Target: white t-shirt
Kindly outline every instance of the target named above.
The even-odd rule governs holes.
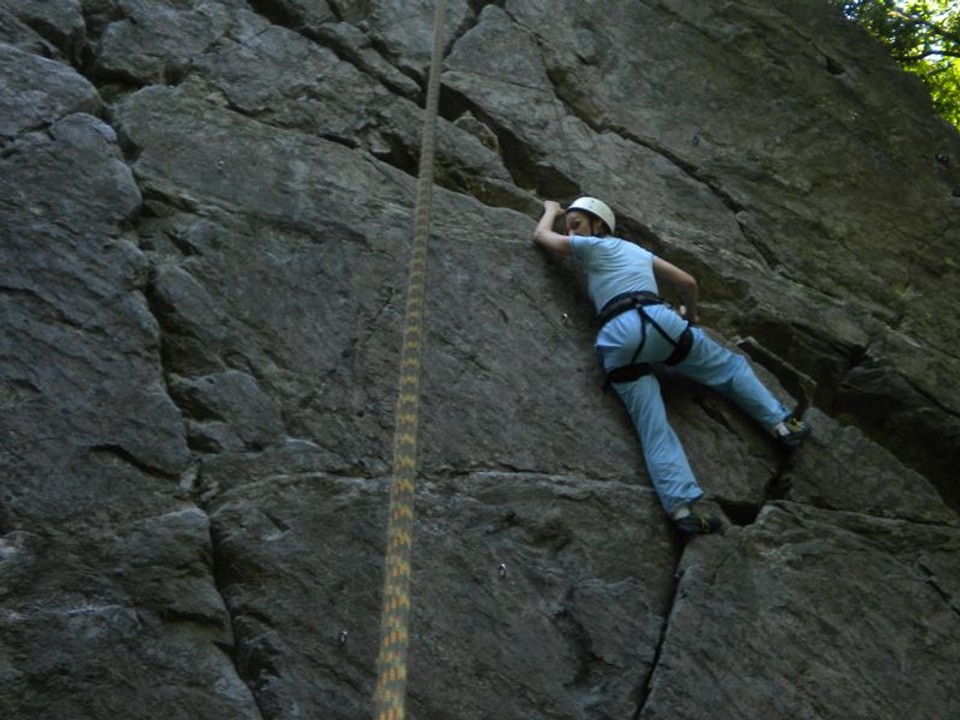
[[[574,257],[586,268],[588,293],[598,311],[615,296],[628,292],[645,291],[660,294],[653,271],[654,254],[639,246],[619,238],[574,236],[571,241]]]

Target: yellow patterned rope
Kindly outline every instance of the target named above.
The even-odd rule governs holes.
[[[438,114],[445,0],[438,0],[435,10],[433,44],[419,163],[414,231],[408,279],[398,394],[395,413],[392,479],[390,491],[380,643],[374,699],[375,720],[404,720],[405,712],[409,634],[412,543],[413,539],[415,482],[417,473],[417,446],[424,308],[426,291],[427,252],[434,172],[436,119]]]

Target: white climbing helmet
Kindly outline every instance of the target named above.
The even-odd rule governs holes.
[[[601,200],[591,197],[584,196],[579,198],[569,205],[565,212],[569,212],[579,210],[598,218],[604,222],[608,227],[611,233],[615,233],[615,215],[609,206]]]

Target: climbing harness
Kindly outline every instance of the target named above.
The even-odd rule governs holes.
[[[380,643],[374,699],[375,720],[404,720],[409,634],[412,541],[414,520],[414,494],[417,469],[417,440],[423,328],[423,310],[425,302],[427,250],[435,155],[435,128],[438,114],[445,0],[438,0],[435,8],[434,33],[419,164],[414,231],[408,278],[399,386],[395,414],[392,477],[390,492]]]
[[[641,318],[641,339],[629,363],[607,371],[603,389],[607,391],[612,383],[632,382],[652,372],[653,365],[649,363],[636,363],[646,341],[648,323],[673,346],[674,350],[664,363],[671,366],[682,362],[688,355],[692,346],[693,336],[689,322],[677,339],[673,339],[646,311],[647,307],[658,305],[669,305],[666,301],[653,293],[645,291],[623,293],[616,296],[605,304],[596,317],[595,324],[601,327],[614,318],[626,312],[636,310]]]

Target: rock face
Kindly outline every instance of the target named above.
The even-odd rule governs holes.
[[[922,91],[870,39],[820,0],[648,0],[637,2],[449,2],[430,248],[407,711],[418,719],[960,718],[955,676],[960,659],[960,349],[955,308],[960,297],[960,136],[934,116]],[[0,716],[10,719],[369,718],[377,648],[393,421],[423,98],[432,34],[432,4],[287,0],[0,0],[0,489]],[[540,253],[528,241],[544,197],[568,201],[583,191],[609,200],[626,235],[691,271],[700,280],[704,326],[751,356],[763,378],[815,426],[812,440],[789,457],[721,397],[667,374],[661,379],[671,418],[727,532],[680,544],[649,485],[628,418],[613,397],[599,393],[589,308],[576,267]]]

